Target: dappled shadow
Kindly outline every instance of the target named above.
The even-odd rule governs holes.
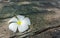
[[[34,14],[40,13],[40,14],[48,14],[54,12],[54,11],[48,11],[48,10],[46,10],[46,8],[43,8],[43,7],[46,7],[45,5],[49,4],[49,3],[40,3],[43,4],[44,6],[41,7],[41,6],[39,7],[39,5],[32,3],[31,4],[23,4],[23,5],[18,5],[18,3],[12,3],[12,4],[6,5],[2,8],[2,10],[0,11],[0,13],[2,17],[0,17],[0,18],[5,18],[2,15],[6,16],[6,17],[11,17],[14,16],[14,14],[17,14],[17,15],[20,14],[20,15],[33,15]],[[35,8],[36,6],[37,8]],[[49,5],[48,5],[49,6]],[[50,6],[51,6],[51,5]],[[39,8],[39,9],[38,8]]]

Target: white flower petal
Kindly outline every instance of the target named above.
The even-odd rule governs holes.
[[[9,29],[14,32],[16,32],[18,25],[16,23],[12,23],[9,25]]]
[[[27,17],[23,19],[25,20],[22,21],[22,24],[29,25],[31,25],[30,19]]]
[[[12,19],[8,21],[8,23],[13,22],[17,22],[17,20],[14,16]]]
[[[19,32],[23,32],[27,30],[28,28],[28,26],[26,25],[20,25],[22,26],[18,26],[18,30]]]
[[[21,15],[17,15],[18,19],[23,20],[24,18],[25,17]]]

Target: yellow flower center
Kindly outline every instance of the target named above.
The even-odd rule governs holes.
[[[21,25],[22,22],[21,21],[17,21],[17,24],[20,25]]]

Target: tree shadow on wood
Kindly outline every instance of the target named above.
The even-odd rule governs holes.
[[[35,7],[35,4],[27,4],[23,5],[11,4],[13,5],[8,5],[4,6],[0,12],[0,14],[5,15],[9,15],[6,17],[10,18],[8,17],[13,17],[14,15],[15,14],[20,15],[18,14],[23,15],[27,15],[40,14],[48,14],[52,13],[52,14],[56,12],[53,11],[49,11],[44,8],[45,9],[39,9],[39,10],[32,7]],[[42,8],[40,7],[36,6],[39,8]],[[15,11],[16,11],[16,12],[15,13]],[[2,18],[3,18],[3,17],[2,16]]]

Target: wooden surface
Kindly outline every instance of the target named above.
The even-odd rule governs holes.
[[[38,30],[40,31],[46,28],[48,28],[48,27],[53,27],[58,25],[60,25],[60,9],[59,9],[59,3],[58,6],[56,6],[57,4],[55,4],[55,2],[52,2],[53,4],[50,4],[51,2],[48,3],[48,2],[46,3],[46,2],[42,2],[42,3],[38,1],[35,1],[35,2],[19,2],[19,3],[7,3],[5,2],[5,3],[0,3],[0,38],[10,38],[10,37],[13,37],[13,38],[19,38],[25,36],[18,32],[18,33],[14,33],[8,29],[9,24],[7,23],[14,16],[14,14],[17,14],[17,15],[23,15],[26,16],[30,18],[32,24],[30,25],[33,26],[33,29],[31,30],[32,32],[27,32],[27,33],[32,33],[32,34],[29,35],[32,35],[33,34],[33,32],[39,31]],[[59,33],[59,30],[60,28],[53,28],[53,29],[50,29],[43,32],[44,32],[39,34],[39,35],[36,35],[36,36],[30,36],[28,35],[28,38],[30,37],[30,38],[37,38],[38,37],[38,38],[54,38],[55,36],[53,36],[56,31],[56,34],[55,35],[56,35],[56,38],[59,38],[59,36],[57,36],[56,34],[57,34],[57,32]],[[19,36],[19,35],[22,35],[22,36]],[[17,10],[17,12],[15,12]],[[15,37],[13,37],[14,35]],[[29,3],[27,4],[27,3]],[[54,4],[55,4],[55,5]],[[51,35],[52,34],[52,35]],[[18,37],[17,37],[18,36]]]

